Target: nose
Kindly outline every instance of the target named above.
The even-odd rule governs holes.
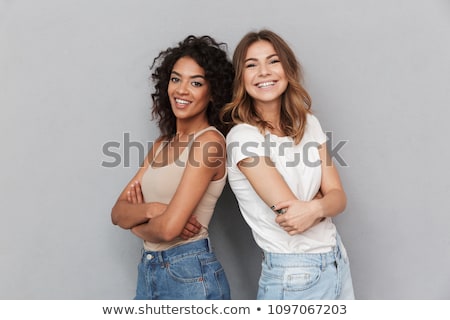
[[[188,93],[188,88],[187,90],[188,82],[186,81],[179,81],[177,86],[176,87],[176,92],[179,94],[184,94]]]
[[[261,64],[259,70],[260,77],[261,76],[265,76],[270,75],[270,70],[269,66],[268,66],[265,64]]]

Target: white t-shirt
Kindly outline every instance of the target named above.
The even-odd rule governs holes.
[[[228,175],[230,186],[237,198],[241,213],[251,229],[256,243],[265,251],[275,253],[321,253],[331,251],[336,243],[336,229],[330,217],[302,233],[292,236],[285,231],[275,222],[276,214],[262,201],[253,188],[250,183],[236,165],[245,158],[267,156],[275,163],[276,167],[298,199],[306,201],[312,200],[320,188],[321,178],[320,160],[318,146],[325,143],[327,139],[316,116],[308,114],[304,136],[298,145],[295,145],[293,139],[289,137],[279,137],[268,132],[263,136],[257,127],[246,124],[235,125],[227,135]]]

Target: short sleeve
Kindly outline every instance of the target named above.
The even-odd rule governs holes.
[[[322,144],[326,142],[327,141],[327,137],[325,133],[323,131],[320,123],[316,116],[312,115],[313,114],[308,114],[307,121],[307,129],[309,132],[313,140],[314,141],[320,144]]]
[[[234,166],[242,160],[251,157],[260,157],[265,156],[270,157],[270,149],[265,145],[270,142],[266,142],[264,137],[256,127],[246,124],[238,124],[231,129],[226,138],[227,146],[227,157],[231,165]]]

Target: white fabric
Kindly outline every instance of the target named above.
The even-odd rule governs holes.
[[[267,156],[275,163],[276,167],[298,199],[306,201],[312,200],[320,188],[321,176],[320,158],[318,151],[318,146],[326,142],[326,137],[317,118],[312,115],[308,115],[306,129],[303,137],[299,145],[294,145],[293,139],[289,137],[279,137],[268,132],[263,136],[257,127],[246,124],[239,124],[233,127],[227,136],[228,166],[228,179],[231,187],[238,201],[242,215],[252,230],[255,241],[265,251],[276,253],[322,253],[332,250],[336,242],[336,229],[330,217],[301,234],[292,236],[287,233],[275,222],[276,214],[258,196],[249,182],[236,165],[245,158]]]

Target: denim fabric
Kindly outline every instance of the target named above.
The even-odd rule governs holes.
[[[259,287],[257,299],[266,300],[334,300],[338,299],[349,300],[355,299],[353,288],[348,257],[339,236],[337,238],[337,244],[334,250],[328,253],[310,254],[283,254],[263,252],[262,272],[259,282]]]
[[[210,248],[208,239],[203,239],[194,242],[185,244],[163,251],[143,251],[142,259],[138,267],[138,278],[135,300],[155,300],[159,299],[166,300],[181,300],[230,299],[230,288],[223,268]]]

